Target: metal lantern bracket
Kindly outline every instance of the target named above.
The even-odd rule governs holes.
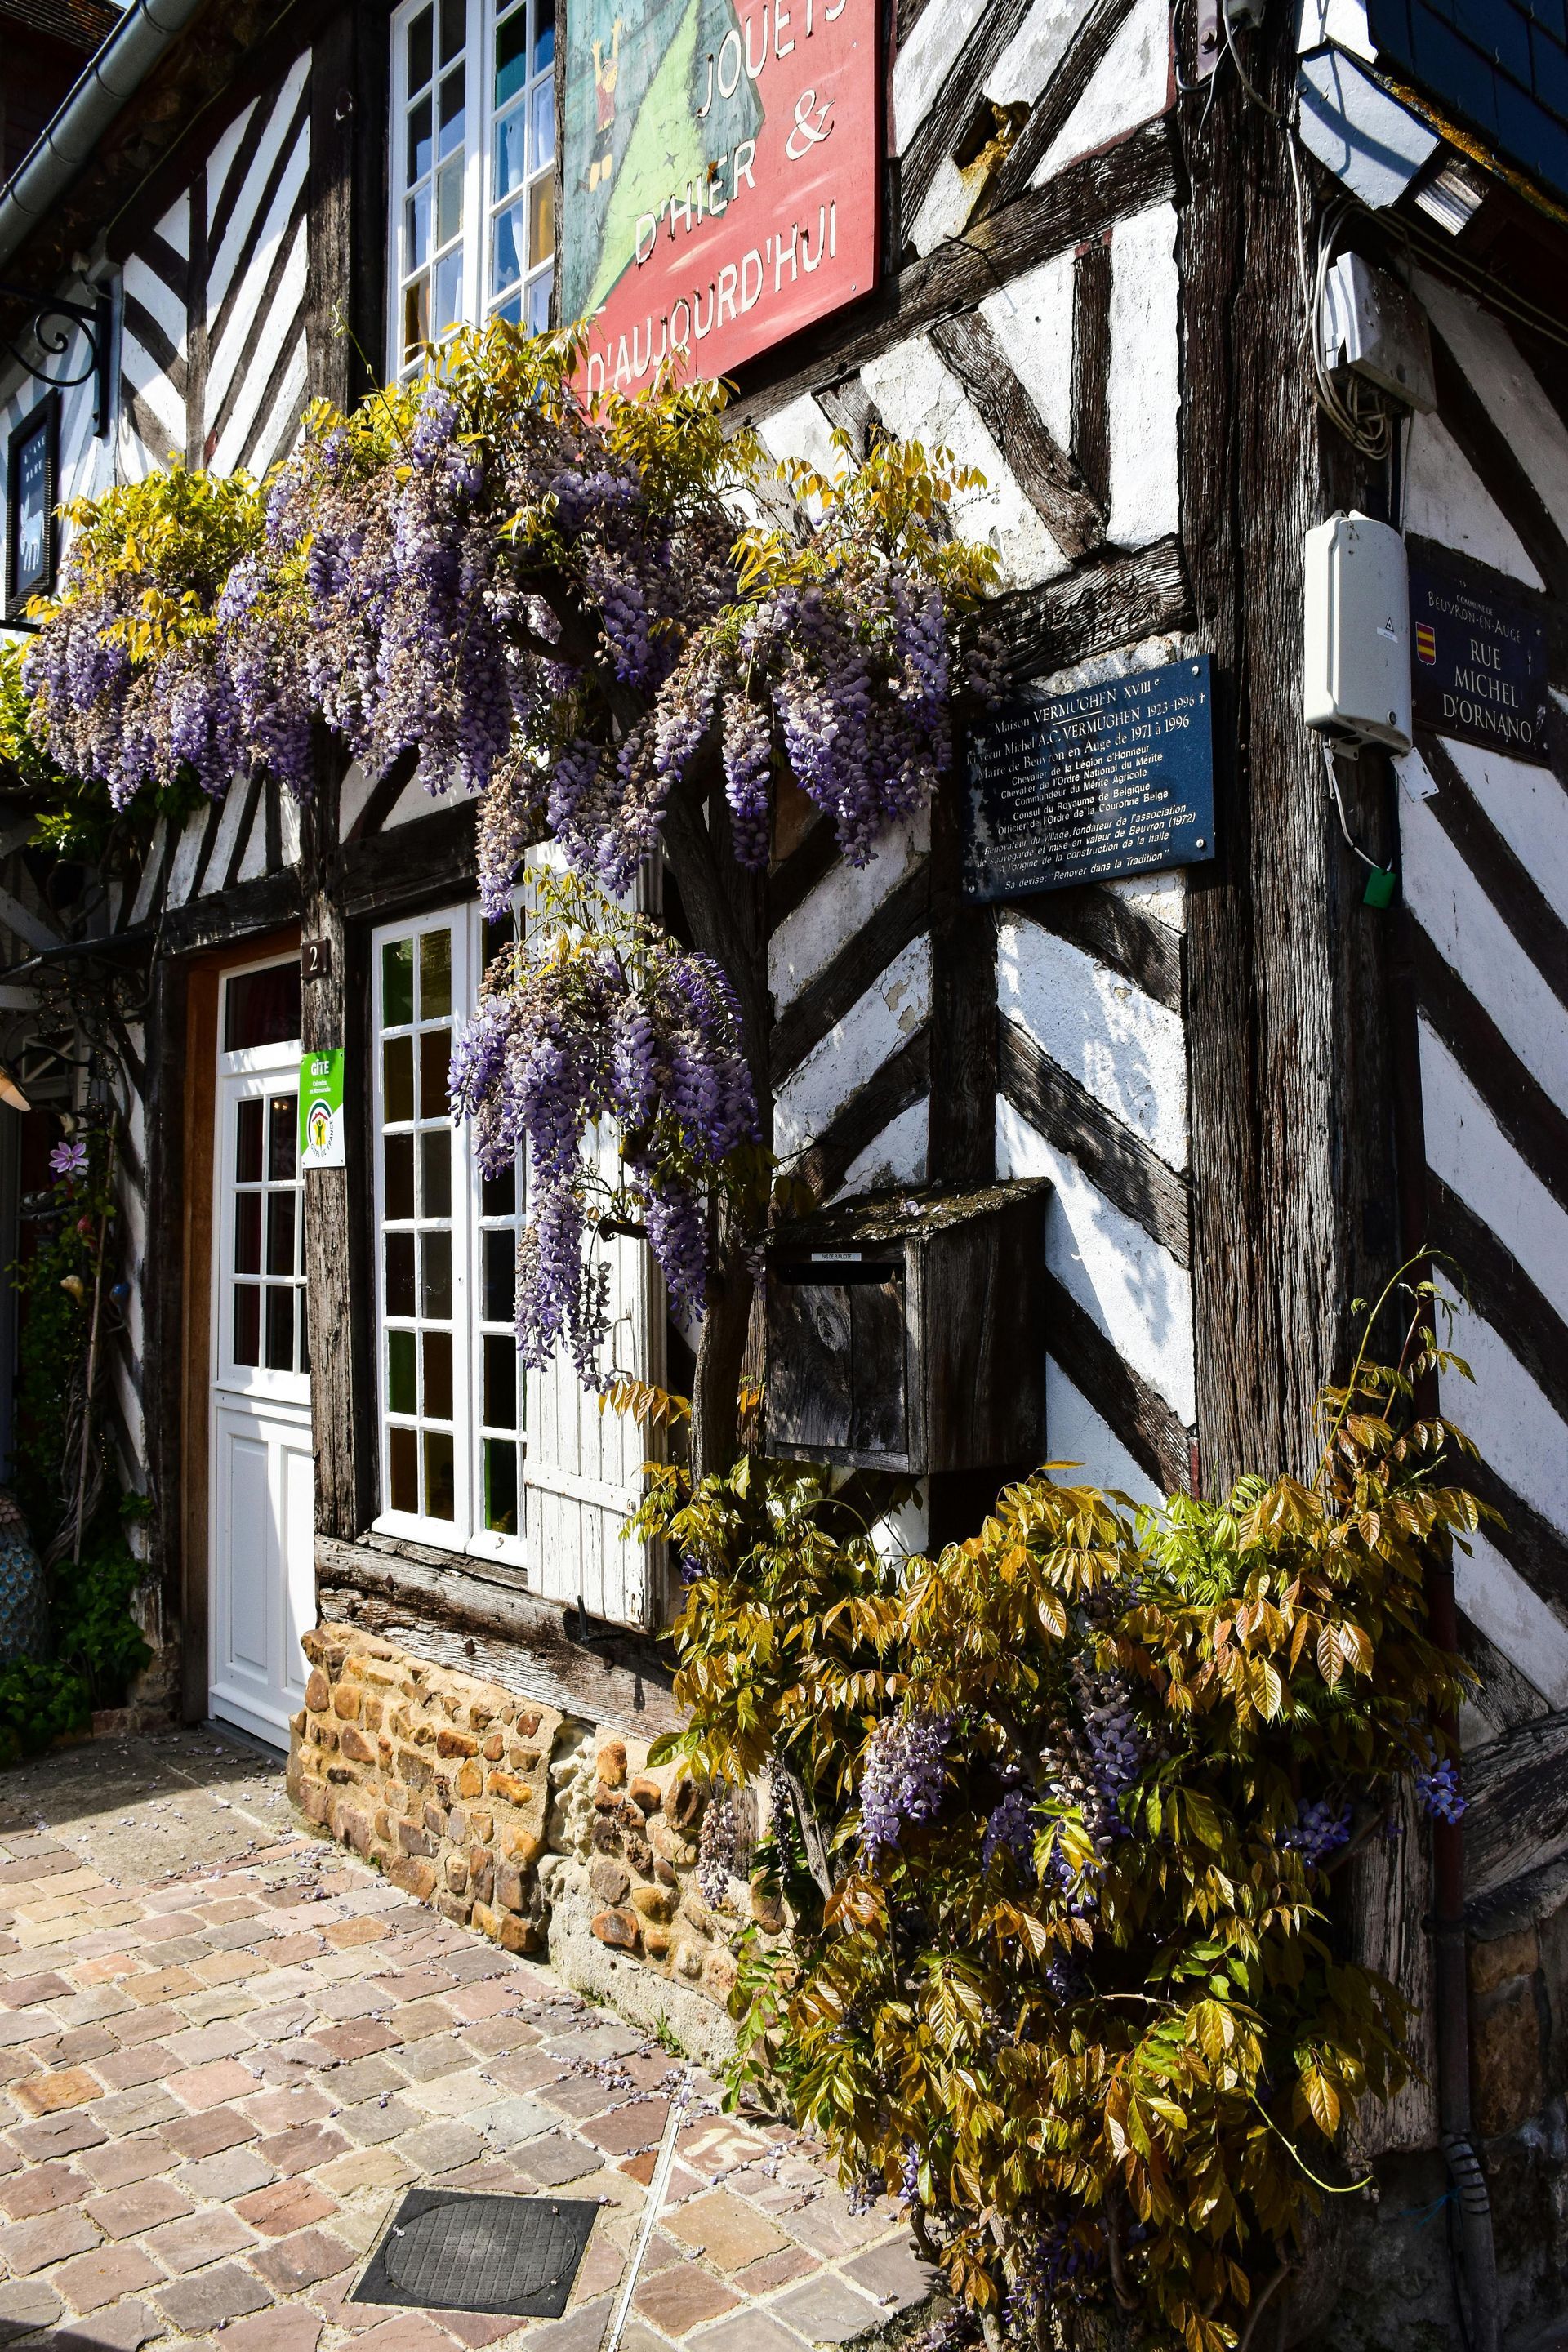
[[[31,307],[27,325],[18,341],[0,335],[0,344],[36,382],[60,390],[94,383],[94,434],[100,440],[109,431],[110,383],[111,300],[106,292],[88,305],[53,295],[40,297],[33,291],[0,280],[0,296],[17,299]],[[26,355],[28,339],[37,344],[47,361],[64,360],[77,328],[81,330],[88,346],[87,362],[76,373],[51,373]]]

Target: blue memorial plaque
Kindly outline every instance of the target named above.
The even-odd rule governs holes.
[[[1014,698],[1000,705],[971,732],[968,749],[963,889],[972,900],[989,901],[1209,860],[1214,848],[1212,715],[1209,656],[1127,674],[1073,693],[1035,702]]]

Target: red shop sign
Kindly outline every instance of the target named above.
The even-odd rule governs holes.
[[[714,378],[871,290],[877,268],[879,175],[878,24],[881,0],[754,0],[743,10],[729,0],[573,0],[565,55],[562,317],[594,317],[586,388],[646,389],[665,357],[684,353],[693,374]]]

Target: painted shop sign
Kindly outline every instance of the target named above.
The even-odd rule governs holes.
[[[346,1163],[344,1116],[344,1056],[342,1048],[307,1053],[301,1057],[299,1091],[300,1157],[303,1168],[343,1167]]]
[[[1531,604],[1488,583],[1482,587],[1455,568],[1417,560],[1410,562],[1413,702],[1415,721],[1449,737],[1502,751],[1523,761],[1547,765],[1547,648],[1545,625]]]
[[[1126,675],[1065,696],[1040,701],[1006,700],[969,738],[963,887],[968,898],[987,901],[1207,860],[1214,852],[1212,715],[1209,656]]]
[[[563,318],[595,317],[586,386],[630,393],[650,385],[662,361],[675,354],[693,376],[711,379],[870,290],[875,280],[879,216],[878,0],[580,0],[572,7],[564,55]]]

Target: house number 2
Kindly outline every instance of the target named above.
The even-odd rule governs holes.
[[[315,980],[330,975],[331,969],[331,942],[328,937],[303,940],[301,950],[301,967],[303,979]]]

